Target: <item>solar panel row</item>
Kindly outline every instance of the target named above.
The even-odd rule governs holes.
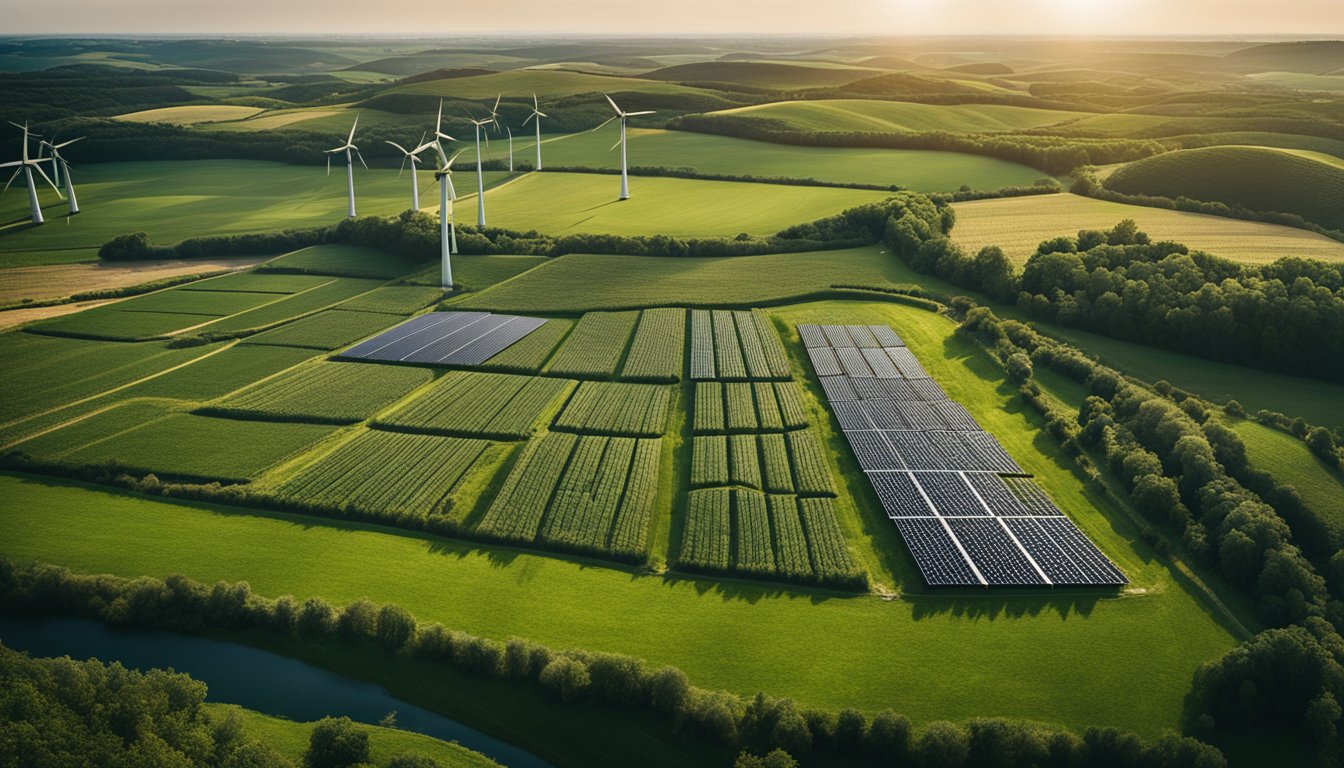
[[[356,359],[443,365],[470,366],[482,363],[547,323],[546,319],[475,312],[433,312],[413,318],[373,338],[360,343],[341,353],[340,357]]]
[[[862,468],[911,551],[926,583],[937,586],[1014,585],[1117,585],[1127,583],[1124,576],[1028,477],[991,434],[984,432],[966,408],[950,400],[893,330],[884,326],[802,325],[797,327],[833,411]]]

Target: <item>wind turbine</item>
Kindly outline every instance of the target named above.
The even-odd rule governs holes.
[[[59,151],[64,148],[81,140],[86,137],[80,137],[57,144],[43,140],[40,146],[50,150],[52,167],[56,185],[63,186],[68,197],[70,215],[79,213],[78,204],[70,173],[70,163]]]
[[[534,92],[534,107],[531,114],[523,121],[524,127],[527,122],[535,120],[536,138],[536,157],[535,170],[542,170],[540,118],[549,116],[541,112],[540,113],[536,95]]]
[[[460,150],[450,158],[446,156],[441,144],[437,140],[424,145],[420,149],[434,146],[439,157],[439,164],[434,174],[440,183],[441,277],[441,287],[450,288],[453,286],[450,254],[457,252],[452,204],[457,196],[451,180],[453,162],[466,150]]]
[[[624,200],[629,198],[628,183],[627,152],[626,148],[627,140],[626,136],[627,118],[635,116],[654,114],[655,111],[624,112],[616,104],[609,95],[603,94],[612,107],[616,114],[592,130],[596,131],[613,120],[620,119],[620,137],[617,143],[613,145],[611,149],[621,146],[621,190],[619,199]]]
[[[352,128],[345,144],[336,148],[324,151],[328,155],[327,162],[327,172],[330,176],[330,164],[331,156],[335,153],[344,152],[347,160],[348,193],[349,199],[348,216],[352,218],[356,217],[356,212],[353,175],[353,156],[358,157],[366,169],[368,168],[357,148],[353,143],[353,139],[358,123],[358,115],[356,115]]]
[[[468,118],[475,128],[476,161],[478,188],[478,221],[477,226],[482,228],[486,227],[483,181],[481,142],[482,127],[494,125],[498,128],[497,111],[500,101],[500,96],[498,96],[494,106],[491,110],[488,118],[477,120],[468,113]],[[488,150],[488,132],[486,138],[486,146]]]
[[[60,195],[60,191],[41,167],[41,163],[46,161],[42,158],[29,158],[29,145],[30,133],[26,124],[22,125],[10,123],[16,127],[22,129],[24,134],[21,160],[0,164],[0,168],[11,167],[16,167],[15,171],[11,176],[0,193],[6,191],[20,172],[24,173],[28,191],[31,214],[33,224],[43,224],[45,220],[43,216],[33,175],[34,170]]]
[[[412,192],[413,210],[420,210],[417,170],[417,163],[421,162],[418,154],[430,146],[423,141],[426,136],[422,135],[421,144],[414,150],[408,150],[393,141],[386,141],[386,143],[393,146],[402,152],[404,156],[399,173],[399,178],[404,171],[408,159],[412,169]]]
[[[513,153],[513,140],[510,126],[504,126],[508,135],[508,143],[509,149],[508,156],[509,160],[508,165],[508,169],[511,174],[514,170]]]

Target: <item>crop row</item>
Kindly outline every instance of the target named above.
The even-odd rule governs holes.
[[[546,415],[553,411],[575,385],[569,380],[471,371],[454,371],[444,375],[426,393],[379,421],[377,425],[395,429],[445,435],[492,437],[499,439],[519,439],[531,435]]]
[[[478,526],[477,532],[492,538],[540,545],[546,548],[608,556],[624,560],[643,558],[657,484],[660,440],[549,433],[530,442]]]
[[[340,309],[349,311],[372,312],[401,315],[410,315],[436,302],[445,294],[441,287],[393,285],[379,288],[340,305]]]
[[[795,430],[808,425],[808,419],[802,405],[801,393],[796,383],[791,382],[697,382],[695,386],[693,429],[697,434]]]
[[[671,390],[665,385],[600,382],[583,382],[554,422],[556,428],[582,433],[642,437],[654,437],[662,435],[665,430]]]
[[[830,473],[815,437],[809,429],[785,434],[774,433],[694,436],[692,447],[691,487],[698,488],[732,485],[761,490],[772,493],[796,493],[807,496],[829,496],[835,493]]]
[[[331,309],[313,314],[247,338],[245,344],[301,347],[319,350],[334,350],[377,333],[404,320],[401,316],[384,313]]]
[[[484,440],[430,436],[369,430],[364,432],[268,492],[274,498],[298,508],[338,513],[356,512],[398,523],[454,517],[451,502],[453,493],[490,443]]]
[[[695,571],[728,572],[848,588],[863,588],[866,578],[851,554],[840,528],[830,499],[801,499],[785,494],[765,494],[749,490],[716,488],[692,491],[689,500],[678,562],[680,567]]]
[[[684,355],[686,324],[686,310],[674,308],[645,309],[641,314],[638,327],[621,373],[622,379],[671,383],[681,380]]]
[[[584,378],[615,376],[619,364],[628,344],[639,312],[634,311],[622,312],[589,312],[579,320],[563,346],[550,362],[548,371],[554,375]]]
[[[691,322],[691,341],[692,379],[749,380],[785,379],[791,376],[791,367],[781,341],[767,313],[761,311],[693,310]]]
[[[333,362],[321,362],[291,371],[235,394],[201,411],[215,415],[264,420],[340,424],[347,424],[362,421],[433,378],[430,370],[409,367]]]

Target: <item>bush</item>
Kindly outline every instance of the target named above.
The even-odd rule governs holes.
[[[304,756],[304,763],[307,768],[345,768],[367,762],[369,758],[369,736],[364,730],[357,728],[349,718],[343,717],[337,718],[327,717],[317,723],[312,731],[308,748]]]
[[[376,620],[378,642],[390,652],[397,652],[413,638],[416,627],[415,619],[402,607],[392,604],[381,607]]]
[[[588,667],[582,662],[568,656],[559,656],[550,662],[540,673],[538,681],[546,690],[561,701],[572,702],[585,695],[591,682]]]
[[[967,763],[970,753],[970,742],[966,729],[954,723],[943,721],[936,721],[926,726],[918,741],[915,752],[919,765],[925,768],[959,768]]]

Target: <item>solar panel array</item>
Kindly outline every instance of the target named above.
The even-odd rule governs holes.
[[[545,324],[546,319],[477,312],[431,312],[411,319],[377,336],[360,343],[340,353],[340,357],[367,360],[460,366],[479,365]]]
[[[892,328],[886,326],[800,324],[797,328],[837,421],[883,506],[910,549],[926,583],[939,586],[1119,585],[1128,583],[1124,576],[1026,474],[991,434],[984,431],[965,408],[948,398]]]

